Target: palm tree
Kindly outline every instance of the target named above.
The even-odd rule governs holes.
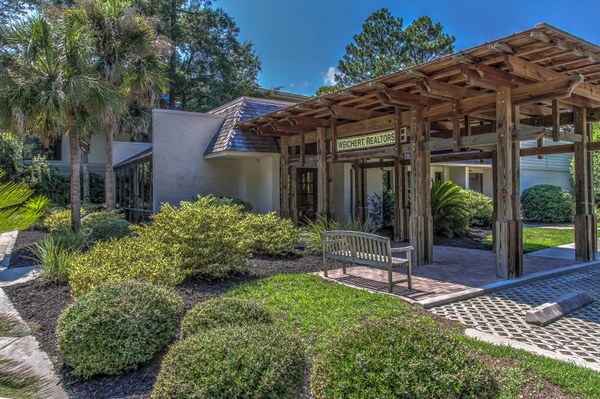
[[[166,86],[165,67],[161,59],[161,50],[165,48],[164,41],[156,35],[155,30],[150,20],[136,11],[128,0],[81,0],[76,8],[69,11],[88,23],[93,37],[100,70],[105,82],[115,90],[127,96],[130,107],[124,107],[117,111],[112,110],[103,114],[100,123],[106,135],[105,154],[106,159],[105,174],[105,199],[107,208],[112,209],[115,205],[115,185],[112,161],[113,140],[119,129],[131,106],[152,107]]]
[[[45,197],[41,196],[33,197],[34,191],[28,187],[26,183],[20,182],[4,182],[0,184],[0,234],[9,231],[26,229],[38,220],[49,206],[49,200]],[[4,172],[0,169],[0,179],[4,176]]]
[[[97,113],[106,113],[108,109],[114,108],[118,102],[118,97],[112,88],[104,83],[94,67],[94,50],[88,28],[84,22],[55,10],[44,15],[20,21],[4,29],[1,34],[3,42],[0,51],[0,66],[4,72],[0,75],[0,122],[10,128],[17,128],[22,134],[26,131],[44,135],[58,135],[64,132],[69,138],[71,184],[70,182],[71,227],[77,229],[80,223],[80,191],[79,126],[85,116]]]

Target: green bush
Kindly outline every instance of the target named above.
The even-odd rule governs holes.
[[[272,212],[267,214],[247,214],[240,223],[251,250],[253,254],[268,255],[274,256],[283,254],[292,251],[299,238],[298,230],[290,219],[283,219]]]
[[[166,345],[174,336],[182,316],[184,307],[183,301],[172,291],[141,282],[126,281],[117,284],[100,287],[82,297],[65,309],[58,321],[57,336],[60,353],[65,363],[72,368],[76,375],[86,378],[96,375],[113,375],[125,373],[136,368],[141,364],[151,359],[157,351]]]
[[[130,223],[124,219],[124,215],[120,212],[115,210],[100,210],[89,214],[82,218],[82,225],[88,232],[89,238],[92,243],[100,241],[106,241],[112,238],[121,238],[130,234]]]
[[[441,328],[428,327],[421,323],[400,320],[401,319],[374,319],[344,333],[317,356],[312,375],[312,391],[315,399],[336,398],[352,399],[365,398],[425,399],[433,398],[458,399],[481,399],[497,397],[499,388],[490,370],[453,336]]]
[[[464,195],[467,209],[469,213],[469,226],[490,226],[492,222],[493,206],[493,200],[486,195],[473,190],[465,190]]]
[[[241,212],[248,213],[252,211],[253,207],[251,203],[236,197],[230,197],[220,196],[215,198],[215,205],[226,205],[237,206],[241,207]]]
[[[227,328],[210,330],[206,333],[193,335],[175,344],[165,357],[151,395],[152,399],[183,399],[187,398],[204,399],[227,399],[231,398],[244,399],[296,399],[301,396],[307,365],[304,349],[299,339],[277,327],[268,325],[249,328]]]
[[[247,269],[247,261],[251,253],[240,222],[244,217],[239,206],[219,204],[214,196],[200,197],[194,202],[181,202],[178,208],[165,203],[158,214],[152,216],[152,222],[148,228],[150,232],[160,240],[170,245],[173,251],[179,255],[182,267],[186,274],[202,278],[215,279],[223,278],[233,273],[242,272]]]
[[[53,232],[50,236],[55,239],[60,247],[66,250],[73,251],[83,251],[88,249],[91,244],[88,233],[83,229],[81,228],[75,231],[67,228],[59,230]]]
[[[322,254],[322,246],[321,233],[325,231],[336,230],[340,230],[357,231],[370,233],[374,233],[375,229],[368,223],[363,223],[355,219],[351,219],[348,223],[341,223],[323,216],[318,216],[315,221],[307,220],[305,225],[302,230],[300,236],[301,240],[305,243],[307,252],[311,254],[318,255]]]
[[[180,266],[179,256],[171,251],[170,243],[162,241],[151,234],[145,232],[146,227],[141,229],[140,235],[136,237],[130,237],[98,243],[88,251],[77,256],[73,259],[69,276],[69,283],[73,297],[77,297],[100,285],[132,279],[169,287],[175,286],[186,278]]]
[[[66,208],[54,208],[48,212],[46,216],[42,219],[41,224],[42,227],[51,233],[59,230],[70,229],[70,220],[71,214],[70,209]],[[86,209],[82,207],[81,210],[81,216],[84,217],[88,213]]]
[[[272,318],[270,312],[262,306],[254,302],[233,298],[216,298],[199,303],[185,315],[182,324],[182,336],[185,337],[220,327],[226,327],[241,326],[251,324],[268,324],[272,323]]]
[[[41,278],[45,281],[59,284],[66,283],[68,279],[69,271],[74,252],[69,249],[64,247],[58,239],[54,237],[48,237],[42,241],[33,245],[31,248],[32,258],[40,268]]]
[[[469,221],[469,212],[464,191],[461,187],[450,181],[443,182],[433,182],[431,189],[431,210],[433,221],[434,234],[451,238],[455,236],[462,236],[467,232]]]
[[[534,222],[553,223],[572,222],[575,210],[575,204],[572,196],[569,192],[558,186],[543,184],[530,187],[523,191],[521,198],[521,204],[524,220]]]

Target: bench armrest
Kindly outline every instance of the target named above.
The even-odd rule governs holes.
[[[404,252],[413,251],[414,249],[414,247],[412,246],[407,246],[403,247],[391,248],[391,251],[392,253],[397,252]]]

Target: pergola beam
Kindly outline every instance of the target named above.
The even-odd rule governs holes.
[[[340,119],[355,120],[359,120],[370,119],[387,115],[386,113],[382,112],[375,111],[343,106],[339,105],[331,105],[331,114],[335,117]]]

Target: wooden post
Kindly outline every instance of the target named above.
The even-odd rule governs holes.
[[[286,136],[281,136],[281,141],[280,173],[280,213],[282,218],[290,218],[290,199],[289,164],[289,138]]]
[[[518,167],[519,157],[519,144],[513,140],[513,111],[510,87],[498,86],[496,94],[496,122],[497,126],[496,165],[496,185],[495,189],[496,205],[496,219],[494,227],[495,232],[496,276],[503,279],[514,278],[522,274],[522,224],[519,219],[518,199],[519,191]]]
[[[297,167],[294,166],[289,168],[290,174],[291,187],[290,192],[291,192],[290,201],[290,214],[292,221],[297,225],[299,221],[299,217],[297,203],[297,189],[298,185],[297,180],[298,173],[297,171]]]
[[[405,189],[406,191],[405,167],[398,158],[394,162],[394,192],[395,198],[394,221],[394,241],[403,241],[407,239],[406,206],[406,198]]]
[[[318,192],[317,196],[318,204],[317,213],[327,215],[328,213],[328,196],[327,183],[328,179],[327,172],[327,152],[325,139],[326,135],[326,128],[317,128],[317,155],[318,185]]]
[[[597,241],[596,218],[594,212],[593,177],[592,176],[592,158],[587,150],[588,145],[590,138],[590,132],[587,120],[587,110],[584,108],[574,107],[574,123],[575,133],[583,135],[583,140],[574,144],[575,197],[576,201],[575,224],[575,256],[577,261],[589,261],[596,260],[597,246]]]
[[[410,124],[411,152],[411,208],[409,232],[410,243],[415,248],[414,255],[414,264],[419,265],[431,263],[433,259],[433,238],[431,211],[430,164],[430,152],[423,149],[423,144],[429,132],[428,127],[424,125],[421,110],[413,108],[411,111]]]
[[[328,180],[327,184],[328,190],[328,217],[331,219],[335,219],[335,193],[334,195],[335,188],[334,183],[335,181],[334,177],[335,173],[335,163],[331,162],[327,162],[327,172]]]
[[[360,221],[363,217],[362,213],[363,211],[363,196],[362,192],[363,182],[363,169],[359,161],[356,161],[353,166],[355,179],[354,180],[355,207],[354,212],[354,218]]]
[[[512,253],[515,261],[510,263],[515,265],[511,272],[509,269],[509,278],[514,278],[523,276],[523,224],[521,216],[520,183],[520,141],[513,141],[512,145],[513,193],[513,215],[514,223],[511,225],[513,230],[511,234],[515,247]],[[514,128],[518,130],[521,126],[520,121],[520,106],[514,106],[513,110]]]

